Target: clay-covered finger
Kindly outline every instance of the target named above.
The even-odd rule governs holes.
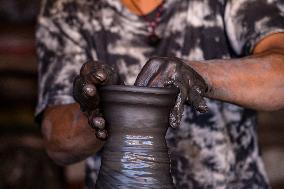
[[[175,104],[170,113],[169,122],[171,127],[175,128],[179,126],[182,118],[184,108],[184,104],[186,100],[187,96],[187,90],[185,85],[181,83],[176,83],[178,82],[172,84],[180,90],[180,91],[177,97]]]
[[[202,98],[199,103],[197,107],[197,111],[201,112],[199,113],[204,113],[208,112],[208,107],[205,100],[203,99],[205,98]]]
[[[86,78],[89,82],[94,84],[97,85],[103,85],[107,83],[112,74],[109,70],[103,69],[96,69],[98,70],[94,70],[87,75]]]
[[[177,101],[175,105],[172,109],[170,113],[169,122],[170,126],[173,128],[177,128],[180,124],[184,108],[184,106],[181,99],[178,94],[178,96]]]
[[[99,84],[107,80],[108,70],[107,72],[107,67],[103,64],[97,61],[90,61],[88,62],[83,64],[80,71],[80,75],[87,78],[87,80],[89,80],[94,84]]]
[[[92,126],[96,129],[103,130],[105,127],[105,121],[103,117],[96,117],[92,118]]]
[[[96,79],[103,83],[104,82],[107,80],[107,76],[108,76],[105,70],[100,69],[94,72],[94,77],[95,75]]]
[[[82,89],[85,95],[89,97],[95,97],[97,93],[96,87],[94,85],[90,84],[86,84],[82,87],[84,88]]]
[[[148,60],[138,75],[134,85],[137,86],[149,86],[149,83],[150,85],[152,79],[158,74],[162,64],[163,64],[165,60],[161,58],[150,58],[152,59]]]
[[[108,136],[108,134],[106,130],[105,129],[103,130],[97,130],[96,133],[96,137],[101,140],[106,140]]]
[[[87,75],[94,70],[98,68],[99,64],[99,62],[95,61],[89,61],[85,63],[84,63],[81,68],[80,70],[80,74],[81,76],[85,76]]]
[[[82,65],[80,72],[80,76],[85,78],[87,82],[97,86],[98,85],[116,84],[121,83],[121,81],[117,72],[115,68],[108,64],[97,61],[90,61]]]
[[[95,100],[89,100],[90,98],[90,96],[86,95],[84,91],[83,90],[86,83],[83,77],[77,76],[74,81],[73,86],[73,96],[76,102],[78,102],[80,105],[82,110],[84,111],[89,109],[93,109],[97,104]],[[93,96],[92,98],[94,98]]]
[[[91,128],[95,129],[96,137],[100,139],[101,140],[106,140],[107,136],[108,136],[107,132],[105,128],[105,121],[104,119],[99,112],[99,109],[96,109],[88,115],[88,122],[91,127]]]
[[[191,90],[190,88],[189,95],[189,102],[195,109],[201,113],[204,113],[208,111],[208,108],[204,99],[202,95],[203,95],[203,93],[201,89],[197,86],[194,86]]]

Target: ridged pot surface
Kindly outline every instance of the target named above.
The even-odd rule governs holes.
[[[173,188],[172,179],[170,172],[170,162],[165,139],[165,135],[168,127],[168,119],[170,111],[174,104],[177,92],[177,90],[172,88],[152,88],[128,86],[108,86],[101,89],[100,93],[104,116],[108,127],[109,137],[104,147],[102,154],[102,163],[97,182],[96,189],[110,189],[143,188],[147,189],[152,188],[169,189]]]

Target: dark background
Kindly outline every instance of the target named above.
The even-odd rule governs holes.
[[[37,65],[36,60],[34,35],[36,19],[40,6],[40,0],[0,0],[0,97],[0,189],[59,189],[66,188],[70,189],[83,188],[84,178],[84,162],[63,168],[56,165],[48,158],[44,149],[44,145],[40,133],[40,127],[34,123],[34,112],[37,96]]]
[[[35,124],[33,115],[36,103],[37,93],[37,70],[34,35],[36,19],[40,5],[40,0],[0,0],[0,18],[1,22],[0,31],[0,189],[14,189],[19,188],[23,189],[66,188],[70,189],[83,188],[84,178],[84,162],[63,168],[56,165],[48,158],[44,150],[44,145],[40,135],[40,127]],[[284,112],[273,112],[269,113],[261,112],[258,115],[259,123],[259,137],[266,168],[274,189],[278,189],[284,188],[284,155]]]

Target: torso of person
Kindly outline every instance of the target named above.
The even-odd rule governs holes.
[[[82,63],[76,64],[72,63],[63,70],[55,69],[55,75],[60,75],[60,78],[53,78],[53,88],[57,84],[62,88],[61,92],[72,93],[70,88],[64,89],[65,85],[72,85],[72,79],[78,72],[83,62],[89,59],[99,60],[112,65],[117,68],[121,77],[127,85],[132,85],[145,62],[152,56],[174,56],[188,60],[197,60],[224,59],[233,58],[235,54],[233,48],[237,46],[237,41],[228,41],[229,32],[224,23],[224,9],[226,1],[214,0],[177,0],[157,1],[147,8],[141,8],[144,16],[132,7],[125,6],[132,1],[95,0],[91,2],[86,0],[78,1],[74,0],[73,4],[63,0],[57,7],[68,15],[56,18],[63,31],[72,37],[74,43],[78,50],[73,53],[72,59]],[[266,176],[260,156],[257,141],[255,112],[237,106],[213,100],[207,99],[209,113],[199,114],[190,107],[186,106],[180,127],[176,129],[168,129],[166,139],[171,155],[171,171],[176,188],[213,189],[269,188]],[[157,46],[151,46],[146,42],[149,35],[149,24],[146,20],[156,19],[157,7],[163,2],[160,19],[156,28],[156,33],[162,39]],[[99,165],[99,156],[87,159],[87,187],[93,188]],[[52,80],[46,76],[45,82]],[[68,64],[69,59],[65,58],[65,64]],[[46,82],[41,87],[48,86]],[[42,97],[45,102],[44,91]],[[67,76],[63,73],[72,73]]]

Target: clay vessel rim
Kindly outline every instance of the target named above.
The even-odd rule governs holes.
[[[127,85],[107,85],[109,86],[105,86],[100,89],[102,91],[108,91],[125,92],[143,93],[160,94],[176,94],[178,93],[178,89],[173,87],[169,88],[155,87],[142,87]]]

